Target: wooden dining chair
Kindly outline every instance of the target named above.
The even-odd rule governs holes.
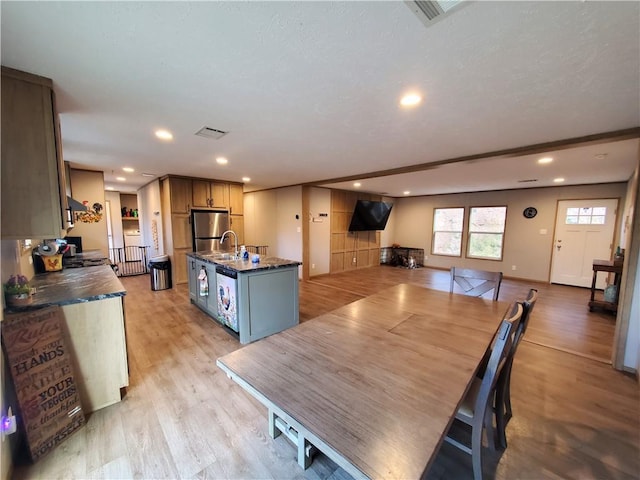
[[[493,422],[497,380],[505,365],[512,345],[515,340],[515,334],[524,310],[520,303],[515,303],[502,320],[498,331],[492,340],[491,353],[482,378],[474,377],[471,385],[456,413],[454,422],[460,422],[471,427],[471,447],[450,436],[451,432],[445,437],[445,441],[459,448],[472,456],[474,480],[482,480],[482,443],[483,433],[486,432],[487,442],[491,448],[495,445]]]
[[[496,301],[498,300],[500,286],[503,276],[502,272],[492,272],[480,270],[452,267],[450,271],[450,292],[453,293],[456,284],[463,290],[466,295],[475,296],[481,296],[493,289],[493,300]]]
[[[526,298],[522,303],[523,309],[522,317],[515,334],[515,340],[512,346],[505,366],[498,381],[496,391],[496,409],[495,407],[496,416],[497,444],[502,448],[507,448],[506,431],[506,427],[509,421],[512,417],[512,409],[510,395],[510,389],[511,373],[516,351],[527,329],[531,313],[538,299],[538,290],[531,288]]]

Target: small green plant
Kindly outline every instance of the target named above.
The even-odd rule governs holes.
[[[23,275],[11,275],[8,281],[4,285],[4,289],[5,293],[10,295],[29,294],[31,290],[28,279]]]

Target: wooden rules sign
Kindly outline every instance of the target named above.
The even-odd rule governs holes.
[[[18,419],[24,428],[31,459],[35,461],[51,451],[66,438],[81,427],[85,422],[73,371],[70,353],[65,344],[63,326],[63,313],[61,308],[56,306],[38,310],[7,315],[2,323],[2,338],[18,401],[19,415]]]

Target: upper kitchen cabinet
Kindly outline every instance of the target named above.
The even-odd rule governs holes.
[[[230,214],[235,215],[243,215],[243,184],[229,184],[229,208]]]
[[[193,180],[193,207],[212,208],[220,208],[229,209],[229,186],[227,183],[221,182],[202,180]]]
[[[174,177],[169,178],[171,212],[174,213],[183,214],[190,213],[191,200],[192,194],[192,184],[190,179]]]
[[[42,238],[57,238],[63,236],[67,227],[67,204],[61,143],[52,80],[9,68],[2,67],[1,112],[1,158],[2,238],[9,239]]]

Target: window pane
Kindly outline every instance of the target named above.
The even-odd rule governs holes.
[[[463,224],[464,210],[463,208],[452,208],[450,209],[436,209],[434,216],[434,231],[454,231],[461,232]]]
[[[470,209],[469,224],[469,234],[467,256],[476,258],[497,259],[502,259],[502,246],[506,220],[506,206],[500,206],[496,207],[473,207]]]
[[[506,213],[506,207],[472,207],[470,213],[470,224],[469,228],[470,232],[503,232],[505,223]]]
[[[459,256],[461,255],[462,241],[462,233],[464,222],[464,208],[443,208],[434,210],[432,254]]]
[[[605,207],[584,207],[580,208],[567,208],[566,224],[579,224],[583,225],[594,224],[604,224],[606,216],[607,208]]]
[[[469,256],[478,257],[497,259],[501,259],[502,247],[502,242],[503,234],[477,233],[470,233],[469,240]]]
[[[461,243],[462,237],[461,233],[445,232],[434,232],[433,254],[447,255],[460,256],[461,252]]]
[[[592,213],[592,208],[590,207],[584,207],[580,209],[580,211],[579,215],[589,215],[589,217]]]

